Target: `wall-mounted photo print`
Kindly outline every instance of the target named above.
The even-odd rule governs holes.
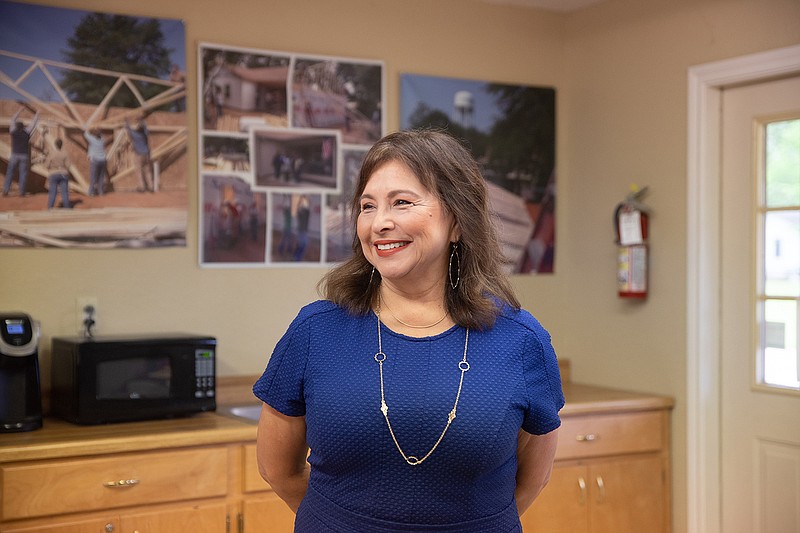
[[[292,127],[336,129],[341,131],[344,144],[372,144],[382,136],[383,124],[382,65],[329,58],[312,57],[299,57],[295,59],[292,78]]]
[[[353,221],[350,215],[350,202],[361,161],[369,147],[386,133],[382,109],[385,98],[384,68],[382,62],[261,50],[203,43],[199,44],[198,92],[203,95],[198,103],[199,145],[202,186],[200,190],[201,265],[207,267],[278,267],[317,266],[343,261],[352,254]]]
[[[301,188],[319,188],[331,190],[338,190],[338,161],[339,131],[284,129],[252,129],[253,162],[255,182],[256,187]]]
[[[351,204],[360,168],[367,151],[367,148],[350,148],[342,150],[343,166],[343,176],[340,194],[330,194],[326,196],[325,220],[327,261],[333,263],[343,261],[351,256],[353,251],[355,221],[351,218]]]
[[[322,262],[321,217],[321,194],[294,192],[270,192],[271,213],[271,259],[272,263],[291,262]]]
[[[251,169],[249,136],[245,135],[206,134],[203,138],[202,171],[217,172],[236,172],[249,173]]]
[[[239,177],[227,175],[204,175],[202,180],[203,198],[201,223],[202,249],[202,260],[207,263],[264,263],[267,237],[265,218],[266,194],[252,191],[249,184]]]
[[[555,88],[504,84],[481,81],[406,74],[401,76],[401,125],[403,129],[429,127],[444,128],[456,137],[464,140],[480,164],[489,188],[491,207],[502,246],[508,273],[550,273],[554,270],[556,173],[555,160]]]
[[[0,203],[0,247],[129,248],[185,246],[188,204],[186,155],[188,136],[185,108],[185,33],[182,21],[59,8],[4,1],[0,3],[0,123],[8,126],[0,127],[0,170],[4,176]]]
[[[287,126],[288,78],[290,70],[290,55],[224,47],[202,46],[200,52],[202,82],[200,87],[203,129],[233,132],[247,131],[249,127],[257,125]]]

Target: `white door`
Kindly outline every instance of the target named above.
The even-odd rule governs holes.
[[[758,253],[757,178],[758,124],[789,113],[800,118],[800,77],[724,89],[722,97],[721,246],[721,402],[720,443],[722,532],[727,533],[800,533],[800,394],[765,390],[753,385],[758,381],[756,370],[760,331],[757,327]],[[800,244],[800,230],[795,238]]]

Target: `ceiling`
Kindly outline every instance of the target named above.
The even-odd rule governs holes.
[[[541,9],[550,11],[563,12],[568,12],[577,11],[586,7],[603,2],[605,0],[480,0],[487,3],[514,5],[525,7]]]

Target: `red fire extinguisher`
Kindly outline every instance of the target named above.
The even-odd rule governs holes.
[[[647,210],[640,201],[647,191],[647,187],[640,189],[635,185],[631,185],[631,192],[624,201],[617,205],[614,215],[615,234],[618,247],[618,263],[617,280],[619,297],[646,299],[648,292],[648,215]]]

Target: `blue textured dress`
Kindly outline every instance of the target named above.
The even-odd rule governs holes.
[[[527,312],[505,308],[492,329],[484,332],[470,330],[467,357],[470,367],[465,375],[456,417],[435,452],[419,466],[408,465],[395,446],[381,411],[379,366],[374,357],[378,349],[376,315],[353,316],[329,301],[318,301],[303,308],[275,348],[266,369],[253,388],[256,396],[286,416],[305,416],[311,469],[309,488],[296,516],[295,531],[304,533],[428,531],[462,533],[521,532],[514,498],[517,438],[520,427],[531,434],[545,434],[560,426],[558,412],[564,403],[556,357],[546,330]],[[416,338],[398,334],[381,324],[386,402],[394,434],[406,454],[422,458],[439,438],[457,395],[466,329],[457,325],[436,336]]]

